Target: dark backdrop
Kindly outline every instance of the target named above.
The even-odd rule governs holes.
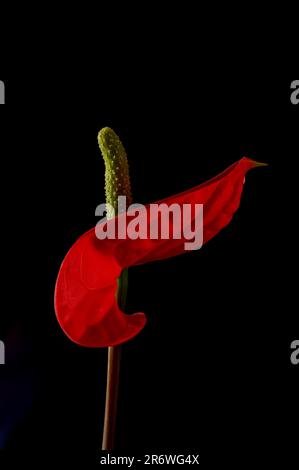
[[[151,202],[194,186],[213,176],[244,155],[269,164],[268,168],[254,170],[248,174],[240,209],[229,226],[199,251],[176,258],[130,269],[127,312],[145,311],[149,322],[142,333],[123,347],[119,411],[117,427],[117,447],[124,454],[151,451],[163,453],[191,450],[212,468],[215,459],[241,467],[247,461],[267,463],[294,454],[298,421],[298,367],[290,364],[290,343],[298,337],[297,290],[297,208],[298,108],[290,103],[290,83],[295,77],[278,78],[250,73],[244,77],[232,72],[220,78],[200,74],[178,77],[175,72],[162,75],[138,74],[126,81],[115,78],[107,88],[102,75],[72,76],[64,75],[6,80],[7,105],[1,108],[3,297],[0,338],[6,342],[7,364],[0,369],[0,429],[2,422],[3,446],[9,451],[35,453],[38,448],[52,454],[62,450],[71,455],[98,456],[101,440],[105,385],[106,351],[81,348],[68,340],[56,322],[53,306],[53,293],[56,276],[63,257],[76,238],[95,224],[95,206],[104,201],[104,167],[97,145],[97,132],[104,126],[111,126],[122,140],[129,156],[134,201],[142,203]]]

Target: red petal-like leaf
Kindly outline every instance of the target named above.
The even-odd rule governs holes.
[[[117,280],[123,268],[175,256],[185,252],[184,246],[186,239],[172,239],[171,235],[177,230],[183,228],[172,225],[170,231],[170,239],[131,239],[128,225],[128,236],[124,239],[109,239],[99,240],[96,236],[94,228],[78,239],[67,254],[60,268],[55,291],[55,309],[58,320],[63,330],[70,339],[81,345],[91,347],[105,347],[120,344],[130,339],[139,333],[146,323],[146,316],[142,313],[137,313],[133,315],[126,315],[119,309],[116,297],[117,287]],[[248,170],[260,164],[247,158],[242,158],[219,175],[204,183],[190,190],[157,202],[157,204],[163,203],[169,206],[175,203],[180,205],[187,204],[203,204],[203,243],[207,242],[231,221],[233,215],[239,206],[245,175]],[[108,221],[107,225],[126,218],[128,223],[135,217],[122,214],[115,219]],[[150,217],[150,206],[146,206],[148,233],[151,225],[155,222]]]

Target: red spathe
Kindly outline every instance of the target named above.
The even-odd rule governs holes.
[[[123,343],[137,335],[145,325],[146,319],[144,313],[136,313],[132,315],[126,315],[119,309],[116,297],[117,287],[117,279],[124,268],[135,265],[179,255],[185,252],[184,245],[187,239],[139,239],[133,240],[128,237],[124,239],[109,239],[99,240],[92,229],[79,238],[68,252],[61,266],[58,276],[55,291],[55,309],[58,320],[62,329],[69,338],[80,345],[90,347],[107,347]],[[206,243],[231,221],[233,215],[239,207],[245,175],[248,170],[260,164],[244,157],[217,176],[206,182],[190,190],[157,202],[156,204],[192,204],[203,204],[203,242]],[[149,206],[146,206],[148,226],[152,223]],[[170,234],[175,231],[177,227],[172,226]],[[118,219],[124,216],[120,215]]]

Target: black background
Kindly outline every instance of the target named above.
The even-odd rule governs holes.
[[[130,269],[127,312],[145,311],[149,322],[142,333],[123,347],[119,412],[117,427],[117,448],[124,455],[150,451],[199,453],[203,466],[211,469],[215,460],[242,468],[244,462],[261,463],[295,458],[298,434],[298,367],[290,363],[290,344],[298,335],[297,292],[297,198],[298,118],[299,108],[290,103],[290,83],[296,78],[247,73],[245,78],[234,71],[224,74],[178,74],[174,70],[166,74],[136,73],[125,81],[115,76],[108,87],[102,74],[39,76],[5,80],[7,105],[1,108],[3,295],[0,336],[7,344],[7,364],[1,367],[0,384],[13,383],[10,405],[14,409],[28,394],[32,402],[15,425],[6,444],[6,451],[36,453],[37,448],[53,455],[63,450],[68,455],[98,456],[101,442],[105,385],[106,350],[89,350],[72,344],[61,331],[54,315],[53,293],[56,276],[63,257],[76,238],[95,224],[94,209],[104,198],[104,167],[97,145],[97,132],[104,126],[111,126],[120,137],[128,153],[134,201],[148,203],[192,187],[213,176],[244,155],[268,163],[270,167],[254,170],[248,174],[240,208],[230,225],[199,251],[176,258]],[[7,389],[1,388],[0,395],[7,397]]]

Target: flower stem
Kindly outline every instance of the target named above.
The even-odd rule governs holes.
[[[103,436],[102,446],[102,450],[111,450],[114,448],[118,398],[121,355],[121,346],[113,346],[108,348],[107,382],[106,389],[106,397],[105,412]],[[123,270],[119,279],[118,280],[118,299],[119,307],[123,310],[125,306],[127,293],[128,279],[128,269]]]
[[[100,149],[104,159],[105,167],[105,186],[107,210],[107,220],[117,215],[119,196],[126,196],[128,206],[132,201],[131,187],[129,173],[129,167],[126,152],[122,143],[116,133],[110,127],[105,127],[98,133],[98,141]],[[110,450],[114,447],[119,383],[121,348],[120,346],[108,347],[107,383],[104,426],[102,450]],[[128,280],[128,272],[126,268],[122,272],[118,280],[118,289],[117,294],[119,307],[123,312],[125,308]]]
[[[107,375],[106,398],[105,412],[103,436],[102,446],[102,450],[111,450],[114,448],[115,436],[115,432],[117,409],[119,382],[120,361],[121,355],[121,346],[113,346],[108,348],[108,360]]]

